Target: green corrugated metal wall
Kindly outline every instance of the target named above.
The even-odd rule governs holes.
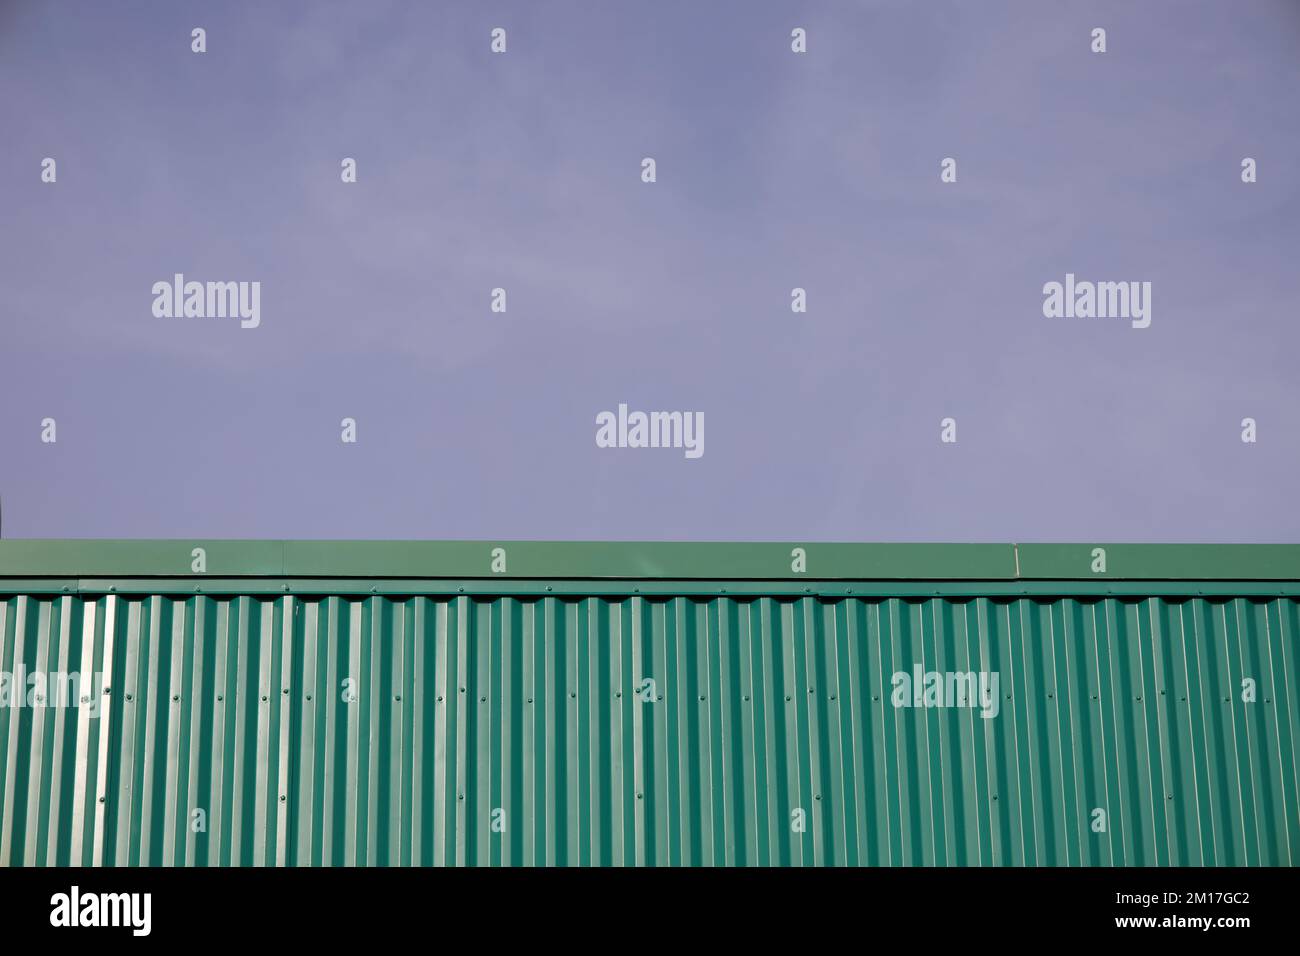
[[[1297,599],[745,597],[223,596],[71,593],[0,598],[0,670],[103,671],[105,708],[0,708],[0,861],[7,865],[724,864],[1290,865],[1299,857]],[[920,664],[925,670],[998,672],[1000,713],[989,720],[970,708],[894,708],[890,675]],[[1242,678],[1256,681],[1257,699],[1243,701]],[[1104,832],[1093,831],[1094,807],[1108,814]],[[196,808],[206,813],[206,831],[191,828]],[[791,815],[800,808],[807,826],[797,833]]]

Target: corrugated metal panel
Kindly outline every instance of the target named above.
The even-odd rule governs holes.
[[[0,708],[0,862],[8,864],[164,865],[423,864],[735,864],[1290,865],[1300,858],[1297,637],[1300,623],[1296,599],[723,597],[239,596],[17,595],[0,601],[0,670],[104,672],[103,708]],[[924,670],[998,672],[998,714],[987,720],[970,708],[893,707],[891,674]],[[1257,682],[1257,700],[1243,701],[1242,678]],[[1094,831],[1095,808],[1107,813],[1105,830]],[[196,809],[206,814],[204,833],[193,830]]]

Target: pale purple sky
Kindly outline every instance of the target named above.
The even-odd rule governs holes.
[[[1296,541],[1300,539],[1300,6],[1293,1],[1105,3],[779,2],[16,2],[0,0],[0,485],[6,537],[282,537],[623,539]],[[151,286],[179,271],[191,279],[261,281],[261,328],[246,331],[231,319],[155,319]],[[705,413],[705,453],[596,447],[595,416],[618,405]],[[1152,282],[1152,322],[1044,318],[1042,286],[1070,272],[1083,279]],[[359,183],[340,183],[342,157],[358,159]],[[808,314],[790,313],[793,286],[808,289]],[[358,420],[358,444],[340,443],[341,418]],[[508,29],[508,53],[489,52],[493,26]],[[958,183],[940,183],[940,159],[957,158]],[[790,52],[792,27],[808,29],[808,54]],[[508,289],[508,313],[488,311],[494,286]],[[958,420],[958,443],[938,441],[943,417]],[[641,157],[657,159],[658,183],[640,182]],[[1107,28],[1108,53],[1089,52],[1094,26]],[[207,54],[190,53],[192,27],[207,29]],[[1258,160],[1258,183],[1240,182],[1244,156]],[[39,181],[45,156],[58,160],[56,185]],[[1239,440],[1245,416],[1258,420],[1258,443]],[[43,418],[57,419],[57,444],[41,443]]]

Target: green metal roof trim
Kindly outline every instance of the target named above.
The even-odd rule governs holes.
[[[312,578],[405,579],[752,581],[1093,581],[1194,581],[1300,582],[1300,545],[1026,544],[681,543],[481,541],[71,540],[0,540],[0,577],[69,579],[163,577],[308,579]],[[195,548],[203,552],[203,572],[195,573]]]

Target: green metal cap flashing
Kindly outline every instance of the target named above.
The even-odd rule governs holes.
[[[759,543],[454,541],[357,541],[29,539],[0,541],[0,577],[25,578],[167,577],[198,578],[562,579],[939,581],[1300,581],[1300,545],[1256,544],[1196,545],[1079,543],[1075,544]]]

